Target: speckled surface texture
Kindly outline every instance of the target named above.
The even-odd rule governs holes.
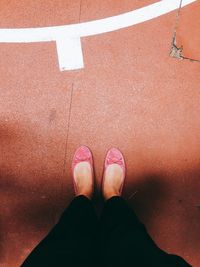
[[[75,149],[82,144],[89,146],[93,151],[96,170],[96,183],[99,191],[104,157],[109,147],[116,146],[122,150],[126,159],[128,172],[124,192],[124,196],[135,209],[139,217],[146,225],[153,238],[161,248],[171,253],[179,254],[195,267],[200,266],[200,212],[197,207],[200,203],[200,83],[200,63],[186,60],[179,60],[169,56],[177,11],[175,11],[156,19],[121,30],[96,36],[83,38],[82,43],[86,68],[76,71],[59,72],[55,43],[16,44],[0,44],[0,170],[0,267],[18,267],[33,248],[49,231],[73,196],[73,188],[70,171],[71,160]],[[156,1],[108,1],[92,0],[72,1],[0,1],[0,27],[32,27],[58,25],[86,21],[118,14],[144,6]],[[199,7],[199,2],[181,10],[192,20],[194,14]],[[187,44],[187,32],[181,35]],[[190,46],[189,52],[193,52],[193,46]]]

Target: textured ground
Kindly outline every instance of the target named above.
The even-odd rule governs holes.
[[[33,248],[47,233],[56,222],[64,208],[73,197],[73,188],[70,173],[70,163],[74,150],[81,144],[88,145],[93,151],[96,170],[96,182],[99,189],[105,152],[112,146],[118,146],[123,152],[127,162],[128,173],[124,194],[148,229],[154,239],[160,247],[171,253],[179,254],[196,267],[200,266],[200,212],[197,207],[200,203],[200,104],[200,63],[185,59],[181,60],[169,56],[177,17],[177,10],[168,14],[135,26],[113,32],[82,39],[85,66],[83,70],[59,72],[55,43],[16,44],[0,44],[0,198],[0,267],[18,267]],[[3,0],[0,4],[0,28],[49,26],[80,22],[112,16],[144,6],[156,1],[139,0],[109,1],[105,0],[45,1],[9,1]],[[200,42],[199,26],[199,1],[182,9],[177,28],[177,46],[183,45],[183,56],[200,60],[199,46]]]

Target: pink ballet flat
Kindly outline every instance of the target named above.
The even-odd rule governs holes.
[[[77,194],[77,187],[74,175],[74,170],[76,165],[81,162],[88,162],[90,165],[92,172],[93,186],[94,184],[94,176],[93,163],[93,159],[92,154],[89,148],[85,146],[81,146],[75,151],[74,156],[72,162],[72,173],[74,189],[76,196]]]
[[[119,191],[121,196],[123,190],[126,173],[126,170],[125,161],[123,156],[119,149],[115,148],[111,148],[107,153],[105,160],[104,167],[104,174],[102,183],[102,187],[104,185],[105,175],[106,170],[109,165],[113,164],[117,164],[122,168],[123,172],[123,181],[121,185],[121,186]]]

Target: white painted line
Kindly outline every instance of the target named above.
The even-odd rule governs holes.
[[[74,70],[79,69],[84,67],[82,50],[81,46],[81,42],[80,37],[77,37],[69,38],[66,36],[62,36],[60,39],[60,36],[59,36],[56,41],[57,46],[57,50],[59,62],[59,66],[61,71],[68,70]]]
[[[56,41],[59,61],[60,70],[71,70],[81,68],[83,68],[83,58],[80,39],[82,37],[90,36],[113,31],[135,25],[141,23],[168,13],[179,8],[180,4],[180,0],[163,0],[153,4],[119,15],[98,20],[83,23],[60,26],[47,27],[39,28],[29,28],[7,29],[0,29],[0,42],[7,43],[20,43],[52,41]],[[183,7],[198,0],[182,0],[182,7]]]

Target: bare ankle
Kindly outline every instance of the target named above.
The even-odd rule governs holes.
[[[120,196],[120,195],[119,191],[115,190],[117,191],[113,190],[104,190],[103,195],[104,195],[104,199],[107,200],[115,196]]]

